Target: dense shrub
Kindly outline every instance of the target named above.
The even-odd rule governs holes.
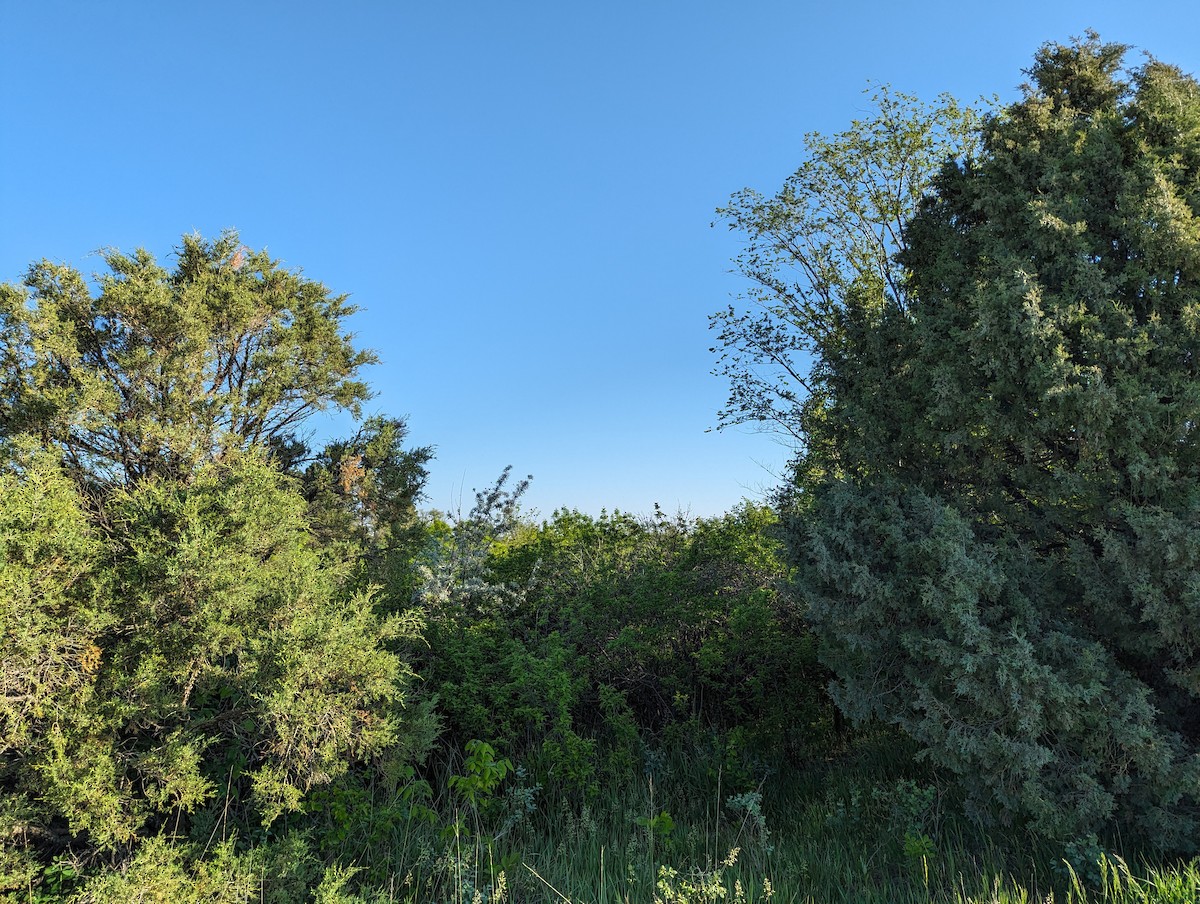
[[[89,843],[107,848],[130,843],[150,829],[215,804],[236,824],[271,823],[282,811],[295,809],[305,792],[397,742],[399,710],[409,673],[403,662],[383,647],[388,640],[417,630],[413,619],[377,618],[369,599],[342,595],[337,572],[321,567],[305,528],[303,499],[271,465],[254,456],[202,468],[188,485],[154,479],[117,493],[106,503],[104,528],[90,526],[73,485],[43,456],[32,456],[1,477],[5,552],[5,695],[2,745],[7,803],[24,800],[21,831],[34,839],[63,823],[69,838],[86,833]]]
[[[830,728],[823,669],[816,664],[816,646],[786,590],[772,511],[747,504],[730,515],[708,519],[637,518],[619,513],[594,517],[563,510],[539,526],[508,519],[501,530],[483,528],[494,521],[480,508],[457,523],[439,555],[459,568],[457,577],[427,586],[429,649],[419,668],[445,716],[450,749],[460,749],[470,738],[485,737],[533,769],[543,786],[592,796],[600,785],[627,784],[640,776],[643,746],[703,742],[706,750],[726,745],[734,758],[772,759],[821,736]],[[474,557],[461,547],[474,544]]]

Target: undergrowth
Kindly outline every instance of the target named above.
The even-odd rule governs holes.
[[[580,904],[698,904],[772,902],[871,904],[1092,904],[1192,904],[1200,899],[1200,862],[1148,866],[1100,849],[1094,860],[1072,862],[1050,844],[1009,831],[984,832],[958,815],[949,786],[912,759],[911,751],[895,737],[881,732],[799,762],[758,764],[750,786],[734,781],[699,748],[647,752],[640,782],[583,799],[543,789],[484,742],[473,744],[454,765],[424,779],[410,774],[398,794],[375,799],[370,789],[315,798],[304,826],[261,838],[216,837],[206,846],[161,837],[145,842],[132,860],[110,871],[61,858],[39,870],[27,865],[23,888],[11,884],[20,868],[10,851],[3,862],[8,891],[0,900],[16,902],[282,902],[308,900],[325,904],[516,904],[523,901]],[[339,821],[357,827],[350,835],[333,831]]]

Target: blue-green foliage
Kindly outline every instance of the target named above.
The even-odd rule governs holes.
[[[1197,644],[1200,516],[1200,85],[1159,61],[1122,70],[1123,48],[1092,37],[1069,46],[1047,45],[1037,55],[1024,97],[984,122],[974,154],[947,162],[903,234],[904,243],[891,265],[903,292],[864,277],[850,285],[825,323],[812,398],[801,419],[807,442],[788,498],[790,546],[825,659],[838,676],[834,694],[847,714],[896,726],[923,744],[924,756],[956,775],[975,817],[1017,822],[1061,843],[1117,832],[1167,850],[1195,850],[1200,809],[1200,648]]]

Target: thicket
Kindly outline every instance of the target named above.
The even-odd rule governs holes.
[[[463,513],[420,511],[431,448],[409,448],[404,420],[371,416],[351,436],[314,449],[302,437],[310,414],[334,406],[359,417],[370,394],[359,373],[373,358],[344,331],[350,304],[227,233],[212,241],[186,235],[169,271],[146,252],[105,254],[108,271],[94,278],[44,261],[0,296],[0,901],[282,902],[624,900],[1024,901],[1056,890],[1072,901],[1195,901],[1200,889],[1196,867],[1130,868],[1115,853],[1190,854],[1195,846],[1200,753],[1197,748],[1197,357],[1200,328],[1200,85],[1157,60],[1123,70],[1124,48],[1088,39],[1039,51],[1022,100],[982,115],[946,97],[931,105],[883,91],[876,115],[839,136],[809,136],[809,158],[775,197],[738,193],[722,213],[748,240],[740,263],[759,308],[714,317],[731,392],[723,423],[769,422],[801,443],[780,497],[712,518],[561,511],[534,523],[519,510],[526,484],[506,472]]]
[[[519,525],[491,543],[474,583],[461,571],[450,583],[458,591],[440,596],[427,587],[427,652],[417,669],[436,687],[448,737],[456,748],[472,736],[493,738],[535,770],[539,779],[592,798],[602,785],[631,781],[640,769],[642,741],[651,738],[678,744],[706,744],[718,736],[738,769],[801,749],[828,730],[831,714],[821,687],[824,676],[796,599],[784,591],[785,575],[771,531],[776,519],[769,509],[748,504],[724,517],[691,521],[661,514],[647,521],[619,513],[594,518],[564,510],[540,525]]]
[[[0,684],[0,888],[13,900],[198,895],[220,900],[334,898],[356,884],[393,880],[407,858],[427,857],[426,893],[438,896],[481,868],[482,845],[563,808],[576,813],[613,785],[638,786],[650,746],[719,748],[729,790],[751,790],[772,759],[817,737],[829,718],[810,634],[785,586],[769,509],[749,506],[722,518],[698,521],[560,512],[542,525],[523,522],[507,474],[464,515],[418,514],[430,449],[407,449],[402,420],[370,417],[353,436],[313,450],[298,438],[306,416],[331,404],[357,412],[369,393],[356,374],[370,360],[340,328],[352,310],[341,298],[243,246],[232,232],[212,242],[187,235],[169,271],[144,252],[105,255],[109,271],[90,283],[74,270],[42,262],[0,296],[0,352],[5,360],[0,481],[0,613],[4,658]]]

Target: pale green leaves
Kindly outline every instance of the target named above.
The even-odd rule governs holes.
[[[886,311],[907,309],[906,275],[893,257],[907,246],[906,226],[934,175],[944,163],[971,154],[975,145],[979,114],[945,94],[932,106],[883,86],[872,94],[873,115],[830,137],[813,132],[805,138],[807,158],[773,198],[748,188],[735,194],[718,215],[747,242],[735,265],[753,284],[746,297],[758,309],[743,313],[731,307],[712,316],[710,326],[719,331],[715,351],[721,355],[715,373],[730,380],[731,392],[719,426],[755,422],[802,439],[806,404],[813,394],[821,395],[820,359],[841,344],[847,316],[876,320]],[[813,355],[818,368],[809,375]]]

